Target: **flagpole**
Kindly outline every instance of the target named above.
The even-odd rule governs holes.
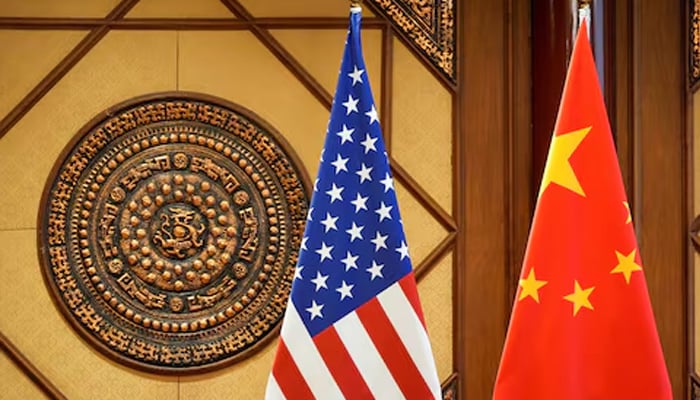
[[[578,25],[579,29],[585,20],[586,23],[587,35],[590,39],[591,14],[591,0],[578,0]]]

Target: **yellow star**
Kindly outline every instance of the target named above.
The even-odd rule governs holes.
[[[528,277],[525,279],[519,279],[519,286],[522,288],[518,300],[520,301],[527,297],[532,297],[539,304],[539,297],[538,290],[549,282],[545,281],[540,281],[536,279],[535,274],[534,268],[532,268],[529,273]]]
[[[615,251],[619,264],[609,273],[622,273],[628,285],[633,271],[641,271],[642,267],[635,262],[636,249],[626,256],[618,251]]]
[[[623,201],[623,205],[624,205],[627,211],[628,215],[626,220],[625,223],[628,224],[632,221],[631,212],[629,205],[630,204],[626,201]]]
[[[572,302],[574,307],[573,312],[574,317],[577,314],[581,307],[584,307],[592,310],[594,309],[590,302],[588,298],[595,287],[591,287],[586,289],[582,289],[579,284],[577,280],[575,280],[575,285],[574,292],[564,297],[565,300]]]
[[[555,135],[552,140],[545,168],[539,195],[541,195],[550,183],[555,183],[576,193],[585,197],[585,194],[569,161],[570,157],[590,131],[592,127],[585,128],[561,135]]]

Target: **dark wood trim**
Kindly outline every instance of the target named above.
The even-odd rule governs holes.
[[[575,30],[577,19],[578,1],[532,1],[532,106],[533,146],[532,193],[537,193],[543,172],[554,128],[571,52],[573,48]]]
[[[290,53],[265,29],[253,23],[250,27],[251,31],[271,52],[309,91],[320,103],[330,110],[332,103],[332,96]],[[254,17],[236,0],[220,0],[226,7],[239,18],[246,21],[252,22]]]
[[[449,252],[453,250],[455,241],[457,236],[456,232],[450,232],[426,257],[421,263],[414,268],[414,273],[417,281],[419,281],[429,272],[433,269],[438,262],[444,258]]]
[[[686,265],[687,283],[686,281],[687,299],[686,304],[687,310],[686,314],[687,322],[686,334],[687,342],[686,357],[689,374],[689,381],[698,380],[696,373],[698,366],[695,362],[696,336],[696,313],[695,300],[700,294],[695,292],[695,280],[697,276],[695,273],[695,246],[689,245],[686,252],[687,261]],[[686,95],[686,131],[685,172],[685,184],[687,189],[686,196],[686,222],[688,223],[697,218],[696,210],[694,210],[694,200],[696,188],[694,184],[694,143],[695,139],[694,124],[694,95],[687,86]],[[691,241],[692,234],[690,226],[686,232],[688,238],[687,242]]]
[[[24,355],[1,331],[0,334],[0,350],[7,355],[10,360],[44,393],[48,398],[58,400],[65,400],[66,398],[55,385],[50,382]]]
[[[385,26],[382,33],[381,90],[381,124],[386,148],[388,153],[392,155],[392,123],[393,75],[393,54],[393,31]]]
[[[509,306],[513,303],[529,233],[534,204],[534,189],[531,183],[533,164],[532,144],[531,75],[531,45],[528,34],[531,30],[530,5],[522,1],[510,1],[508,5],[511,18],[506,34],[507,101],[505,110],[508,136],[506,146],[506,171],[505,190],[507,194],[506,222],[508,227],[507,238],[508,250],[507,254],[508,282],[505,301]],[[507,325],[510,316],[508,312],[503,323]]]
[[[0,139],[64,76],[106,35],[109,30],[107,26],[100,26],[93,30],[70,52],[55,67],[0,121]],[[107,15],[106,19],[110,21],[114,21],[123,17],[139,0],[123,0]]]
[[[457,226],[455,221],[430,195],[401,165],[401,164],[390,156],[390,164],[395,178],[404,185],[409,192],[414,196],[419,203],[427,209],[430,213],[449,233],[457,230]]]
[[[458,314],[455,320],[460,327],[457,340],[461,399],[487,399],[491,397],[506,331],[506,322],[510,302],[506,302],[508,287],[508,227],[506,223],[508,195],[506,186],[509,164],[507,160],[508,146],[508,87],[509,83],[507,45],[506,35],[512,22],[508,12],[510,4],[520,0],[462,2],[459,13],[460,87],[457,114],[460,119],[457,146],[457,211],[456,216],[460,234],[456,260],[458,300],[455,307]]]
[[[615,1],[604,1],[602,4],[602,21],[593,21],[597,24],[602,24],[603,35],[604,35],[602,42],[596,44],[603,47],[603,69],[602,73],[604,77],[605,87],[602,89],[610,123],[612,128],[616,119],[616,109],[615,105],[617,100],[616,84],[617,72],[617,65],[615,61],[616,53],[616,49],[615,44],[617,35],[615,23],[617,15]],[[617,134],[613,129],[613,137]],[[600,7],[600,1],[597,6]]]
[[[605,3],[611,7],[609,13],[613,19],[607,32],[614,36],[614,41],[611,46],[612,50],[606,62],[606,70],[612,71],[612,77],[608,79],[608,90],[612,97],[607,105],[610,112],[610,124],[616,141],[618,157],[622,175],[628,197],[628,201],[633,212],[637,212],[635,189],[635,183],[633,179],[635,138],[633,134],[635,125],[633,106],[634,93],[635,89],[632,40],[633,36],[633,15],[635,7],[634,2],[627,0],[619,0]],[[633,219],[638,220],[636,214]]]
[[[58,30],[65,29],[70,30],[93,29],[106,25],[108,22],[104,18],[49,18],[27,17],[0,17],[0,29],[25,30]]]
[[[333,17],[300,17],[296,18],[288,17],[278,17],[274,18],[258,18],[254,19],[255,24],[268,29],[347,29],[348,25],[348,17],[342,17],[337,18]],[[381,17],[371,17],[363,15],[362,22],[362,28],[379,29],[385,29],[390,26],[388,21]]]
[[[108,32],[107,28],[101,27],[92,31],[70,52],[0,121],[0,138],[6,134],[45,94],[79,62]]]
[[[634,2],[633,17],[632,60],[635,90],[630,111],[634,116],[634,169],[633,173],[637,229],[640,253],[643,262],[650,296],[674,394],[679,398],[687,391],[687,279],[688,231],[686,169],[686,112],[683,22],[686,12],[682,2]]]
[[[266,29],[346,29],[348,24],[347,18],[323,17],[310,17],[252,18],[248,21],[234,18],[128,18],[120,20],[110,21],[106,19],[86,18],[48,18],[26,17],[0,17],[0,29],[53,30],[67,30],[90,29],[106,26],[111,29],[164,30],[180,29],[185,30],[234,30],[249,29],[254,24]],[[382,29],[386,27],[387,23],[384,19],[375,17],[363,18],[363,28]]]
[[[686,214],[686,223],[690,223],[697,218],[697,212],[694,208],[694,200],[697,195],[694,183],[695,173],[695,162],[694,145],[696,133],[694,127],[695,118],[694,111],[695,95],[699,82],[692,83],[691,58],[693,57],[690,31],[692,23],[694,0],[687,0],[686,15],[684,19],[684,30],[686,34],[684,39],[685,57],[685,68],[684,75],[686,76],[685,107],[686,116],[685,121],[685,141],[686,145],[685,156]],[[687,246],[686,256],[687,260],[686,267],[687,279],[686,286],[687,294],[687,326],[686,330],[687,340],[686,358],[689,374],[687,381],[688,387],[688,398],[695,399],[695,397],[690,397],[698,381],[698,377],[696,373],[698,366],[695,361],[696,337],[696,313],[695,300],[700,294],[695,292],[695,280],[697,276],[695,272],[695,246]],[[688,238],[692,237],[690,226],[687,232]]]

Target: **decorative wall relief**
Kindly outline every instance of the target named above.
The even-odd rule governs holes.
[[[700,0],[694,0],[688,3],[690,4],[689,22],[688,26],[690,31],[689,36],[688,59],[690,64],[689,67],[688,82],[691,87],[694,87],[700,79]]]
[[[456,27],[455,0],[368,0],[380,13],[384,14],[413,45],[432,63],[437,67],[450,82],[456,83],[455,49],[456,43]]]
[[[39,231],[40,256],[45,280],[57,305],[76,330],[103,353],[130,366],[155,372],[198,372],[242,359],[271,336],[283,316],[308,210],[308,179],[302,166],[284,140],[250,112],[208,97],[177,94],[141,99],[105,112],[86,126],[65,149],[47,183],[40,210]]]

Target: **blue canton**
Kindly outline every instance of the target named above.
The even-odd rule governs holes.
[[[310,334],[314,336],[380,293],[412,270],[381,130],[361,50],[360,25],[360,13],[351,13],[351,21],[318,174],[315,184],[291,293],[292,301]]]

